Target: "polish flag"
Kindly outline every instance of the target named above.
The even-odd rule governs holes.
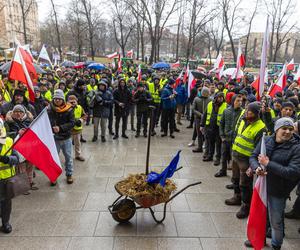
[[[265,74],[267,66],[267,52],[269,45],[269,18],[267,18],[266,28],[265,30],[262,48],[261,59],[261,61],[258,84],[256,91],[257,89],[257,99],[259,102],[264,92],[264,88]]]
[[[238,53],[236,65],[236,71],[234,75],[233,74],[233,78],[238,79],[242,78],[243,75],[241,69],[244,65],[245,67],[245,58],[243,54],[242,53],[241,45],[240,44],[240,40],[239,42],[238,49]]]
[[[110,59],[117,58],[119,54],[117,53],[119,52],[116,52],[114,53],[111,54],[105,56]]]
[[[269,90],[269,95],[273,98],[277,92],[283,92],[284,89],[286,85],[287,81],[287,66],[288,65],[284,64],[283,68],[277,80],[274,84],[272,84]]]
[[[34,102],[35,98],[34,92],[33,81],[37,79],[37,76],[33,63],[25,50],[19,46],[18,45],[15,51],[14,57],[11,63],[11,65],[8,77],[12,80],[16,80],[26,85],[28,89],[30,101]]]
[[[294,71],[295,67],[294,58],[290,59],[292,60],[287,64],[287,70],[292,71]]]
[[[132,48],[130,51],[127,51],[126,56],[132,59],[133,57],[133,55],[134,53]]]
[[[171,65],[172,68],[175,68],[180,67],[180,62],[178,61]]]
[[[176,88],[179,84],[182,79],[183,73],[183,69],[180,74],[176,79],[175,81],[175,85],[174,88]]]
[[[140,83],[142,79],[142,74],[141,65],[138,66],[138,71],[137,82]]]
[[[298,83],[299,86],[300,84],[300,66],[299,64],[297,72],[296,73],[295,75],[294,73],[294,81],[295,79]]]
[[[247,236],[255,250],[259,250],[263,249],[266,237],[266,233],[267,211],[267,194],[266,185],[267,185],[266,181],[267,181],[265,176],[258,176],[254,187],[253,192],[251,203],[250,211],[247,224]],[[263,134],[261,145],[261,154],[266,156],[265,137]],[[264,168],[263,166],[260,167]]]
[[[251,85],[257,92],[258,94],[259,84],[259,77],[257,77],[251,84]],[[264,83],[268,83],[268,70],[266,67],[265,72],[265,74]]]
[[[189,75],[189,64],[187,64],[186,70],[183,77],[183,82],[186,83],[187,83]]]
[[[13,147],[16,150],[26,159],[42,171],[48,177],[51,182],[55,182],[62,172],[61,165],[53,135],[53,134],[46,107],[36,119],[32,122],[30,126],[24,133],[15,143]]]
[[[119,53],[118,58],[118,72],[121,72],[122,70],[122,65],[121,56]]]
[[[188,98],[190,95],[191,90],[195,87],[196,81],[196,80],[193,75],[191,71],[189,72],[188,81]]]
[[[221,53],[218,54],[220,55],[218,55],[214,64],[213,70],[212,68],[209,72],[209,74],[212,72],[216,72],[216,74],[219,80],[220,80],[221,77],[224,70],[224,65],[225,67],[224,60]]]

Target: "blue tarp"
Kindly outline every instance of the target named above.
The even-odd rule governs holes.
[[[100,63],[94,63],[90,64],[87,68],[90,69],[98,70],[102,70],[106,68],[105,65],[104,65]]]
[[[152,65],[153,70],[154,69],[170,69],[170,65],[167,63],[163,62],[159,62]]]

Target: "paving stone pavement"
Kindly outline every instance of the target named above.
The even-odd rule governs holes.
[[[157,136],[152,138],[150,164],[155,169],[160,169],[168,163],[177,150],[182,149],[181,157],[179,165],[184,168],[174,174],[174,179],[180,189],[186,185],[200,180],[203,184],[188,189],[173,200],[167,207],[167,217],[163,224],[157,225],[153,220],[148,210],[139,210],[128,224],[120,225],[113,220],[106,207],[118,197],[113,185],[119,180],[130,173],[144,172],[147,139],[142,137],[136,139],[133,132],[128,131],[129,140],[121,138],[114,142],[109,135],[106,143],[92,143],[92,126],[85,127],[84,137],[89,141],[83,145],[83,155],[87,160],[82,163],[75,160],[75,181],[73,185],[66,184],[64,176],[60,176],[57,187],[50,187],[47,179],[38,170],[35,181],[40,189],[27,196],[22,196],[13,200],[13,207],[12,218],[13,232],[9,235],[0,234],[0,249],[80,249],[94,249],[109,250],[113,249],[160,250],[192,250],[197,249],[212,250],[216,249],[229,250],[237,250],[244,249],[243,244],[246,232],[246,220],[239,220],[234,217],[238,208],[226,206],[223,201],[231,196],[231,191],[225,189],[225,185],[230,183],[230,177],[217,178],[213,177],[218,168],[209,163],[202,162],[202,154],[194,154],[187,145],[191,138],[192,130],[185,128],[187,124],[179,127],[182,131],[174,139]],[[300,225],[299,221],[291,220],[286,220],[286,236],[282,250],[300,249],[300,235],[297,231]],[[292,201],[288,201],[287,206],[289,210],[296,196],[293,191]],[[162,205],[154,207],[159,217],[162,210]]]

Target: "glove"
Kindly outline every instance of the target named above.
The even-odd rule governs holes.
[[[75,126],[80,127],[82,123],[81,120],[76,120],[75,122]]]
[[[5,163],[5,164],[9,163],[9,157],[7,156],[0,156],[0,162]]]

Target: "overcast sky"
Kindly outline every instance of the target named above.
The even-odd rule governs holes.
[[[260,8],[260,14],[257,15],[253,23],[253,26],[252,31],[255,32],[264,32],[266,20],[266,16],[264,8]],[[51,9],[51,5],[50,0],[37,0],[39,8],[39,20],[42,22],[46,19],[49,14]],[[66,7],[71,0],[66,0],[62,1],[58,0],[54,0],[54,1],[59,7],[58,6],[58,11],[60,16],[65,16],[67,11]],[[254,7],[253,5],[255,4],[255,0],[244,0],[242,4],[241,3],[241,8],[245,9],[245,13],[247,13],[247,10],[252,10],[250,9]],[[293,20],[291,20],[291,22],[295,22],[297,17],[299,17],[300,13],[300,1],[298,0],[293,0],[297,2],[296,14],[294,16]],[[109,7],[101,7],[101,11],[105,13],[105,8],[107,8],[108,14],[109,12]],[[94,3],[101,2],[101,0],[93,0]],[[244,34],[242,34],[243,36],[246,32],[240,32]]]

